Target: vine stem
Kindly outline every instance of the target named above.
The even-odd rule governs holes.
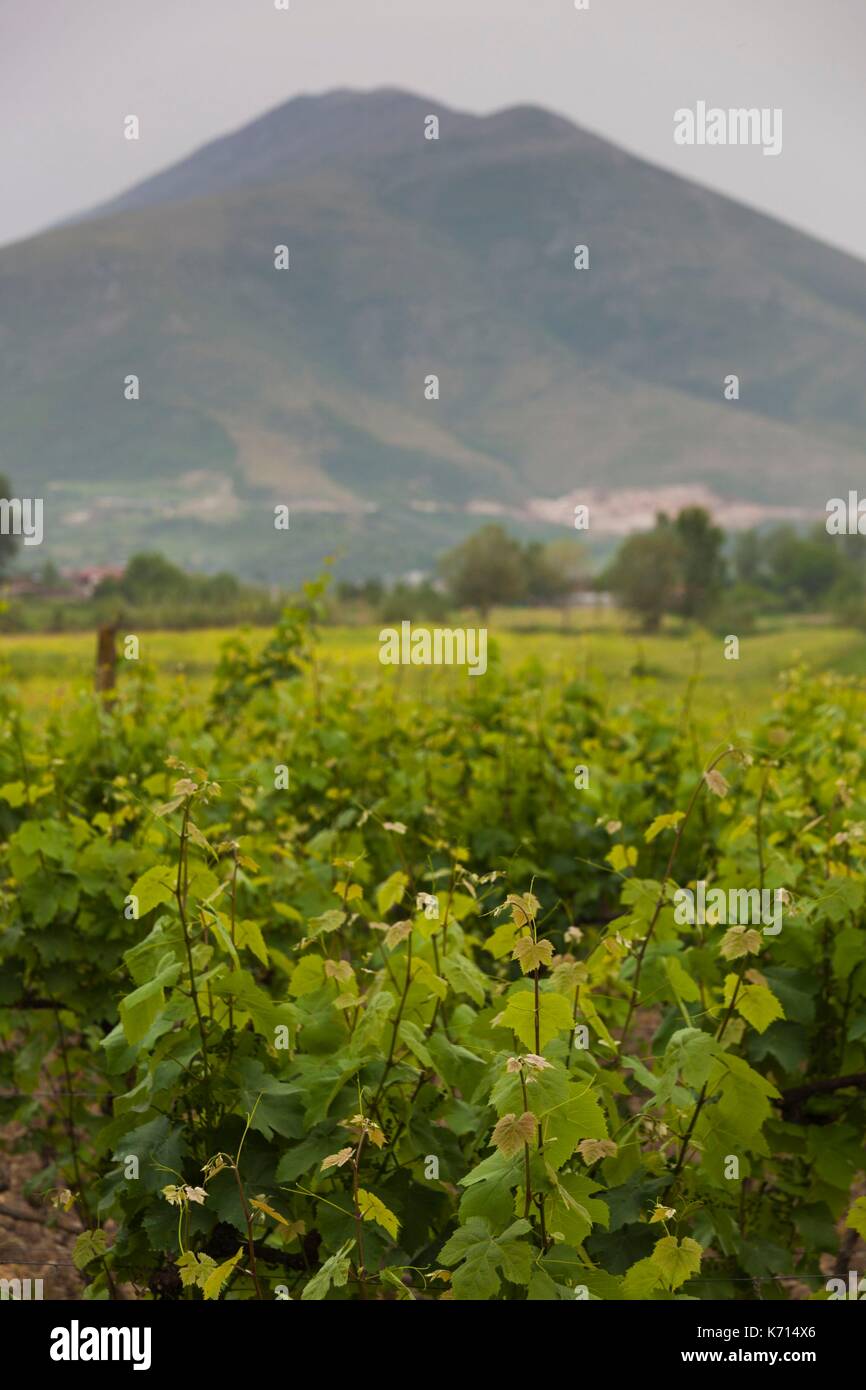
[[[366,1130],[363,1130],[353,1160],[353,1200],[356,1241],[358,1249],[358,1276],[361,1300],[366,1300],[365,1264],[363,1238],[363,1217],[360,1210],[359,1195],[359,1172],[361,1155],[366,1137]]]
[[[540,1004],[539,983],[540,967],[534,971],[534,1013],[535,1047],[536,1055],[541,1055],[540,1040]],[[535,1199],[539,1214],[542,1245],[543,1251],[548,1248],[545,1218],[545,1194],[539,1193]],[[537,1134],[539,1155],[543,1160],[544,1150],[543,1125],[539,1120]],[[533,939],[535,934],[533,925]]]
[[[175,894],[180,916],[186,949],[190,979],[191,992],[200,1035],[205,1078],[209,1081],[209,1063],[204,1025],[198,998],[192,954],[192,947],[186,911],[185,878],[185,862],[187,857],[188,829],[190,814],[190,802],[188,798],[185,804],[181,833],[177,876]]]
[[[693,1133],[707,1096],[708,1082],[705,1082],[701,1089],[687,1130],[684,1136],[673,1174],[673,1181],[677,1181],[684,1165],[691,1139]],[[744,956],[736,984],[728,1007],[715,1036],[715,1041],[720,1042],[733,1013],[742,979],[745,963],[748,958]]]
[[[55,1017],[57,1022],[68,1104],[68,1115],[66,1123],[76,1184],[80,1201],[88,1227],[91,1219],[81,1175],[77,1138],[75,1133],[74,1108],[71,1074],[67,1052],[66,1036],[60,1015],[60,1008],[55,1006]]]
[[[231,913],[230,930],[232,945],[236,947],[236,908],[238,864],[238,849],[236,844],[232,851],[233,863],[231,881],[230,908]],[[234,1029],[233,996],[229,996],[229,1011],[228,1015],[229,1031]]]
[[[666,889],[683,835],[702,788],[705,784],[707,774],[728,756],[737,751],[729,747],[714,758],[704,770],[693,791],[683,818],[677,826],[674,841],[661,882],[659,893],[651,920],[637,956],[637,964],[627,1014],[620,1041],[620,1055],[625,1052],[628,1033],[638,1000],[641,974],[645,956],[665,900]]]
[[[579,983],[575,988],[572,1011],[572,1026],[569,1038],[569,1043],[565,1066],[568,1071],[570,1068],[574,1045],[574,1036],[576,1031],[580,991]]]
[[[524,1142],[525,1193],[524,1218],[528,1219],[531,1209],[532,1198],[531,1181],[530,1152],[528,1142]],[[525,1113],[529,1111],[526,1083],[524,1074],[521,1067],[520,1078]]]
[[[242,1209],[247,1229],[247,1240],[251,1271],[257,1297],[260,1301],[263,1297],[259,1281],[256,1261],[255,1244],[252,1227],[252,1217],[246,1199],[245,1190],[240,1175],[239,1166],[242,1150],[254,1116],[259,1103],[262,1097],[260,1093],[250,1111],[232,1167],[235,1174]]]
[[[241,1204],[247,1231],[247,1243],[251,1272],[256,1292],[257,1299],[262,1300],[263,1296],[258,1276],[255,1251],[255,1243],[252,1228],[252,1217],[247,1203],[246,1196],[238,1168],[236,1162],[233,1166]]]
[[[384,1069],[379,1085],[370,1108],[378,1113],[378,1104],[385,1086],[386,1080],[392,1066],[396,1047],[400,1023],[411,983],[412,945],[412,934],[410,933],[407,942],[407,953],[406,976],[394,1023],[389,1050]]]
[[[92,1220],[81,1176],[78,1145],[75,1132],[74,1105],[71,1076],[67,1052],[66,1034],[63,1026],[59,1006],[54,1011],[58,1027],[69,1111],[68,1112],[67,1128],[78,1195],[86,1220],[86,1226],[90,1226]],[[117,1291],[111,1270],[104,1255],[100,1262],[104,1271],[112,1298],[117,1299]]]
[[[708,1082],[705,1082],[699,1094],[692,1117],[682,1143],[672,1179],[677,1181],[684,1165],[692,1135],[706,1099]],[[715,1041],[720,1043],[734,1012],[743,979],[748,956],[743,956],[730,1001],[715,1035]],[[762,825],[763,802],[769,777],[769,769],[763,779],[757,808],[756,827],[759,865],[760,888],[763,892],[764,876]]]
[[[393,1155],[396,1163],[396,1146],[407,1125],[407,1120],[405,1116],[399,1123],[391,1138],[388,1150],[385,1154],[375,1175],[377,1180],[381,1177]],[[414,1090],[410,1098],[408,1109],[410,1111],[427,1077],[427,1071],[422,1069]]]
[[[763,829],[762,825],[763,805],[770,773],[768,768],[763,778],[756,813],[756,826],[757,848],[759,868],[759,888],[763,892],[765,875],[763,845]]]

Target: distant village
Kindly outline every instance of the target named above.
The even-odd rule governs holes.
[[[0,587],[0,594],[7,599],[36,598],[51,600],[77,602],[91,600],[102,581],[122,579],[125,569],[121,566],[93,566],[77,569],[59,570],[51,564],[38,574],[31,573],[8,578]]]

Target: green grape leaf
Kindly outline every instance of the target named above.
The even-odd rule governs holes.
[[[490,1223],[483,1218],[474,1216],[458,1229],[442,1249],[440,1259],[445,1266],[456,1267],[452,1280],[455,1298],[462,1300],[486,1300],[494,1296],[500,1288],[500,1274],[511,1282],[529,1283],[534,1253],[531,1246],[518,1238],[531,1230],[529,1221],[521,1219],[512,1223],[501,1235],[494,1237]]]
[[[107,1249],[107,1236],[104,1230],[98,1228],[84,1231],[76,1238],[72,1256],[75,1267],[81,1271],[94,1260],[102,1257]]]
[[[397,1239],[400,1223],[396,1216],[378,1197],[366,1190],[358,1188],[358,1207],[363,1221],[374,1221],[378,1224],[395,1240]]]
[[[656,1245],[650,1258],[660,1273],[667,1288],[672,1291],[676,1289],[701,1270],[702,1247],[693,1239],[687,1236],[680,1243],[672,1235],[660,1240]]]
[[[350,1240],[340,1247],[338,1251],[327,1259],[319,1270],[305,1285],[300,1298],[305,1301],[320,1301],[325,1299],[331,1287],[338,1288],[347,1285],[350,1268],[349,1252],[354,1244],[354,1240]]]
[[[524,990],[510,997],[504,1011],[493,1020],[493,1026],[511,1029],[529,1050],[536,1050],[536,1014],[534,996],[532,990]],[[544,992],[539,995],[537,1048],[540,1052],[560,1032],[570,1030],[572,1026],[572,1010],[568,1000],[560,994]]]

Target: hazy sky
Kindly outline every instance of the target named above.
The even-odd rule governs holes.
[[[866,0],[589,0],[590,9],[577,12],[574,0],[290,0],[290,12],[277,11],[273,0],[0,0],[0,244],[11,241],[98,202],[293,95],[343,86],[397,85],[479,113],[524,101],[546,105],[651,160],[735,196],[866,258],[866,185],[863,150],[866,133]],[[677,147],[673,141],[673,111],[700,101],[723,107],[782,107],[784,148],[776,159],[753,147]],[[122,139],[122,118],[131,113],[140,116],[143,138],[137,143]]]

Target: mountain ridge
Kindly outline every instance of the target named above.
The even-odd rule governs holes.
[[[498,133],[516,120],[533,123],[537,139],[543,132],[564,138],[609,143],[545,109],[531,104],[510,105],[485,115],[462,112],[441,102],[393,87],[380,87],[364,92],[342,87],[319,94],[301,94],[268,110],[245,125],[209,140],[166,169],[137,182],[116,196],[76,214],[75,221],[86,220],[159,202],[179,201],[288,176],[305,176],[324,159],[353,167],[360,150],[376,165],[397,149],[407,150],[417,143],[418,125],[428,113],[449,122],[449,136],[466,138],[470,133]],[[274,161],[269,139],[288,135],[290,143],[281,160]],[[200,177],[209,175],[217,182],[202,190]],[[345,121],[332,119],[348,112],[352,117],[348,130]],[[270,156],[268,175],[262,174],[262,159]],[[232,161],[237,158],[245,162],[241,172]],[[311,134],[318,137],[312,149],[308,142]],[[416,123],[410,133],[410,116]],[[367,124],[357,118],[367,115]]]
[[[586,489],[704,488],[732,506],[819,515],[829,497],[854,485],[866,462],[866,265],[762,214],[659,169],[540,107],[514,106],[480,117],[395,89],[359,94],[343,90],[294,98],[62,227],[0,250],[0,403],[6,422],[0,470],[52,498],[55,523],[45,534],[60,558],[160,543],[208,568],[224,553],[243,572],[252,563],[273,575],[310,563],[314,536],[344,542],[347,565],[357,573],[384,547],[423,566],[470,525],[482,501],[544,534],[556,500]],[[267,531],[269,506],[292,502],[324,515],[286,548]],[[123,382],[131,372],[141,380],[140,401],[124,401]],[[731,372],[740,376],[740,400],[725,401],[722,385]],[[290,245],[291,270],[274,270],[274,247]],[[440,140],[424,140],[425,116],[440,116]],[[589,246],[589,270],[573,269],[577,244]],[[211,478],[197,515],[193,479]],[[429,375],[440,377],[440,400],[424,398]]]

